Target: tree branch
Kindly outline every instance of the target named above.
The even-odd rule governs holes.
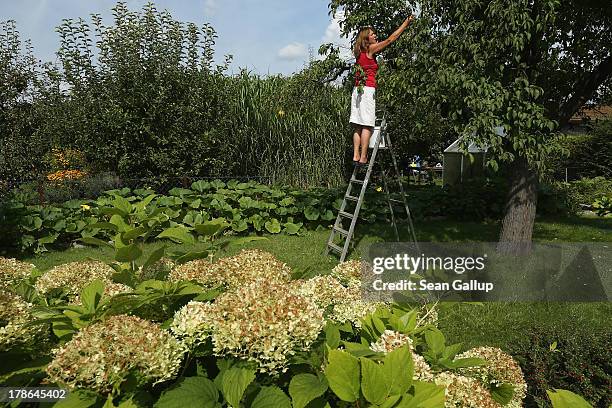
[[[572,116],[592,97],[602,83],[603,84],[612,74],[612,55],[609,55],[591,72],[583,76],[574,84],[573,88],[575,92],[571,98],[560,107],[558,116],[559,124],[562,127],[567,124]]]

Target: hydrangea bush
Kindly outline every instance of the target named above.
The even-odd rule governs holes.
[[[127,386],[150,390],[153,385],[168,382],[181,372],[199,372],[212,362],[215,368],[211,373],[227,370],[235,364],[245,385],[254,380],[262,390],[271,384],[286,387],[280,378],[292,379],[292,363],[309,361],[313,374],[306,374],[300,368],[300,381],[313,381],[332,372],[332,362],[325,362],[333,347],[335,357],[348,355],[341,340],[352,342],[352,347],[362,347],[358,355],[372,356],[374,363],[382,365],[387,357],[399,352],[411,356],[414,380],[428,383],[439,391],[445,407],[501,407],[490,392],[496,387],[511,385],[514,391],[507,408],[521,407],[527,388],[519,366],[510,356],[496,348],[480,347],[456,355],[451,362],[469,358],[483,359],[487,364],[449,369],[427,352],[428,342],[423,333],[437,330],[437,305],[425,305],[410,312],[397,305],[368,301],[362,298],[361,284],[364,265],[358,261],[345,262],[334,268],[329,275],[293,280],[290,267],[265,251],[247,250],[212,263],[207,260],[197,260],[176,266],[166,259],[138,276],[142,280],[159,277],[171,269],[166,279],[175,283],[191,281],[205,289],[221,287],[223,291],[214,298],[196,298],[195,291],[180,304],[172,319],[161,325],[142,318],[124,314],[103,316],[102,321],[95,320],[82,327],[64,344],[58,344],[46,369],[46,382],[74,389],[85,389],[121,398]],[[129,287],[112,281],[113,269],[100,262],[88,261],[57,266],[38,278],[34,285],[40,294],[55,296],[54,288],[68,295],[68,303],[79,303],[79,292],[91,281],[99,278],[105,285],[104,297],[131,291]],[[17,295],[0,292],[0,321],[7,321],[0,328],[0,351],[15,350],[18,346],[32,349],[49,335],[46,325],[23,325],[32,319],[32,306]],[[3,282],[14,282],[30,276],[31,266],[4,260],[13,267],[3,269]],[[238,406],[240,398],[225,393],[229,390],[221,377],[208,385],[218,388],[220,396],[234,400],[233,406]],[[331,382],[322,395],[333,402],[338,395]],[[369,402],[372,394],[365,390],[357,397]],[[368,367],[362,358],[351,357]],[[159,300],[160,293],[156,291],[152,298]],[[276,394],[285,392],[277,387]]]

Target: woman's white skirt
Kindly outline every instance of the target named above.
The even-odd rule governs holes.
[[[364,126],[375,126],[375,87],[368,87],[364,86],[362,94],[358,92],[358,88],[354,87],[352,94],[350,123],[352,123]]]

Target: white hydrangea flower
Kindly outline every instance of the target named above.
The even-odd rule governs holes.
[[[370,349],[373,351],[383,353],[388,353],[406,344],[408,344],[410,350],[413,350],[413,343],[412,339],[408,336],[404,334],[391,330],[385,330],[381,335],[377,342],[370,345]]]
[[[486,387],[489,388],[493,385],[500,385],[504,383],[511,384],[514,388],[514,394],[512,399],[506,407],[522,407],[522,402],[526,395],[527,385],[524,379],[523,373],[518,363],[509,355],[503,352],[501,349],[493,347],[477,347],[456,356],[456,359],[463,358],[480,358],[488,362],[484,366],[464,368],[460,369],[461,374],[467,376],[471,377],[477,380]]]
[[[370,345],[370,350],[386,354],[407,344],[411,351],[414,367],[413,379],[423,381],[432,381],[434,376],[432,370],[423,357],[414,352],[412,339],[407,335],[391,330],[385,330],[378,340]]]
[[[492,399],[490,392],[481,385],[477,380],[445,371],[434,376],[434,382],[438,385],[445,386],[445,408],[501,408],[501,405]]]
[[[176,312],[172,323],[170,329],[174,335],[186,345],[190,350],[202,343],[209,337],[213,328],[211,325],[211,317],[212,303],[204,302],[191,301]]]
[[[348,322],[350,322],[354,327],[359,328],[361,327],[361,319],[368,315],[373,313],[380,307],[386,307],[386,303],[366,300],[363,299],[360,286],[354,285],[351,284],[343,290],[341,297],[339,295],[339,301],[334,305],[332,313],[327,317],[331,320],[341,324]]]
[[[260,371],[275,374],[286,370],[289,357],[299,351],[307,350],[319,335],[325,323],[322,312],[313,299],[299,294],[289,285],[258,280],[232,291],[226,292],[209,304],[193,302],[187,305],[176,314],[171,330],[188,345],[193,346],[203,341],[210,336],[215,354],[221,356],[230,356],[256,362]]]
[[[0,290],[7,290],[9,286],[10,286],[28,278],[35,267],[35,265],[19,261],[17,259],[0,257]]]
[[[46,294],[52,290],[61,288],[67,290],[68,296],[72,302],[84,287],[95,280],[100,280],[106,284],[112,284],[112,276],[115,271],[108,265],[100,261],[86,261],[84,262],[74,262],[56,266],[45,273],[36,280],[35,287],[39,293]]]
[[[23,350],[31,351],[35,354],[46,352],[46,346],[48,325],[42,325],[26,326],[24,325],[34,319],[31,313],[32,305],[16,295],[8,292],[0,291],[0,321],[5,322],[0,328],[0,352],[5,352],[17,347]]]
[[[229,289],[233,289],[254,281],[263,280],[270,282],[289,282],[291,275],[291,268],[286,264],[278,260],[270,253],[256,249],[242,250],[238,255],[220,259],[213,264],[203,259],[191,261],[176,267],[169,274],[169,280],[175,282],[181,280],[194,281],[209,288],[222,285]]]
[[[334,267],[331,272],[331,276],[332,276],[339,280],[342,284],[347,286],[351,285],[360,286],[362,281],[363,266],[361,261],[357,260],[349,260],[341,263]]]
[[[130,375],[134,376],[139,385],[160,383],[175,377],[179,370],[185,350],[182,344],[168,332],[163,330],[157,325],[134,316],[119,315],[110,317],[105,321],[91,325],[76,333],[70,341],[54,351],[54,359],[46,368],[50,382],[73,389],[78,388],[90,389],[103,394],[107,394],[117,387]]]

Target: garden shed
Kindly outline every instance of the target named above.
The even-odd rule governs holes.
[[[480,177],[484,175],[484,167],[487,148],[482,148],[472,143],[468,146],[468,151],[473,157],[473,163],[467,154],[461,150],[460,145],[461,138],[459,138],[444,150],[443,155],[443,184],[455,185],[461,183],[465,180],[472,178]]]

